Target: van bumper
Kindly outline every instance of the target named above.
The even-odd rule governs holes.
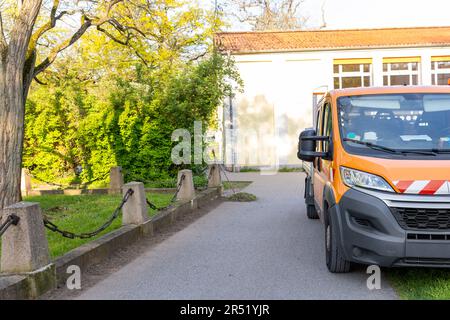
[[[450,230],[445,231],[425,230],[405,230],[399,224],[385,201],[377,196],[353,189],[349,189],[338,203],[330,208],[330,216],[339,228],[339,241],[347,260],[357,263],[389,267],[398,266],[419,266],[450,267]],[[417,236],[411,241],[411,235],[423,235],[422,239],[427,238],[426,240],[417,240]]]

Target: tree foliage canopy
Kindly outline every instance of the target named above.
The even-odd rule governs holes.
[[[59,53],[59,59],[38,75],[40,84],[34,83],[26,107],[24,165],[38,178],[63,184],[105,180],[111,166],[119,165],[123,167],[128,179],[145,180],[167,178],[173,174],[177,168],[172,163],[170,155],[174,144],[171,140],[172,131],[178,128],[192,129],[194,121],[203,121],[204,127],[213,126],[217,108],[225,96],[232,94],[234,88],[231,83],[241,84],[232,61],[215,53],[212,47],[212,35],[221,25],[220,17],[190,2],[182,0],[135,0],[131,1],[119,1],[108,15],[109,21],[86,31],[79,41],[66,50]],[[61,30],[55,27],[39,40],[38,65],[50,56],[61,41],[74,28],[61,25]],[[78,14],[81,19],[91,18],[109,10],[97,5],[95,10],[89,10],[89,15]],[[42,16],[37,22],[37,29],[42,28],[45,20]],[[61,15],[63,11],[57,11],[56,16]]]

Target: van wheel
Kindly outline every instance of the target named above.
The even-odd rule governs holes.
[[[314,205],[306,205],[306,207],[307,217],[310,219],[316,220],[314,219],[319,219],[319,216],[316,209]]]
[[[326,258],[326,262],[328,269],[331,273],[347,273],[350,271],[351,263],[344,258],[342,251],[338,244],[337,233],[338,235],[336,226],[334,226],[331,218],[326,209],[325,214],[325,244]]]
[[[307,177],[305,180],[305,194],[304,196],[306,204],[306,209],[307,217],[310,219],[319,219],[319,216],[315,207],[314,202],[314,197],[311,192],[312,188],[311,182],[311,178]]]

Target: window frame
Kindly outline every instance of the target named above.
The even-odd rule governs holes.
[[[391,76],[408,76],[410,82],[405,85],[421,85],[422,83],[421,60],[420,58],[404,58],[383,58],[383,74],[382,72],[383,79],[383,86],[393,86]],[[392,65],[400,63],[405,63],[409,66],[407,70],[392,70]],[[413,82],[413,77],[417,75],[417,83],[415,84]],[[417,70],[413,70],[413,64],[417,64]],[[385,78],[387,78],[387,83],[385,83]],[[385,69],[385,64],[386,66],[386,72]]]
[[[333,85],[334,89],[343,89],[343,78],[360,78],[361,82],[361,87],[365,87],[365,78],[368,77],[370,82],[368,87],[373,86],[373,65],[372,61],[363,62],[359,61],[355,61],[355,63],[339,63],[339,61],[335,61],[333,65]],[[351,72],[344,72],[342,67],[346,65],[359,65],[359,71]],[[339,88],[336,88],[334,83],[336,78],[340,79],[339,80]],[[364,66],[369,64],[369,71],[364,71]],[[335,66],[338,66],[338,74],[334,70]],[[348,88],[353,88],[351,87],[345,87]]]
[[[431,60],[431,69],[432,85],[443,86],[449,85],[448,79],[449,81],[450,79],[450,66],[446,68],[439,68],[439,63],[445,62],[450,63],[450,56],[444,57],[446,56],[442,57],[432,57]],[[439,84],[438,79],[439,81],[438,76],[444,74],[448,74],[449,76],[446,84]]]

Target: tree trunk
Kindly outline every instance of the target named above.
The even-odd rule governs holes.
[[[24,132],[24,101],[23,76],[21,68],[15,68],[14,62],[7,62],[5,67],[1,69],[0,92],[0,193],[0,208],[3,208],[21,200],[21,193],[20,186],[21,178],[22,148]]]
[[[25,102],[34,69],[34,60],[32,66],[28,64],[29,60],[25,63],[30,38],[36,18],[41,6],[42,0],[29,0],[23,3],[16,20],[13,25],[9,39],[9,43],[6,45],[6,38],[2,37],[2,44],[0,48],[0,209],[10,205],[21,200],[21,178],[22,156],[24,133]],[[0,35],[3,36],[3,29]]]

